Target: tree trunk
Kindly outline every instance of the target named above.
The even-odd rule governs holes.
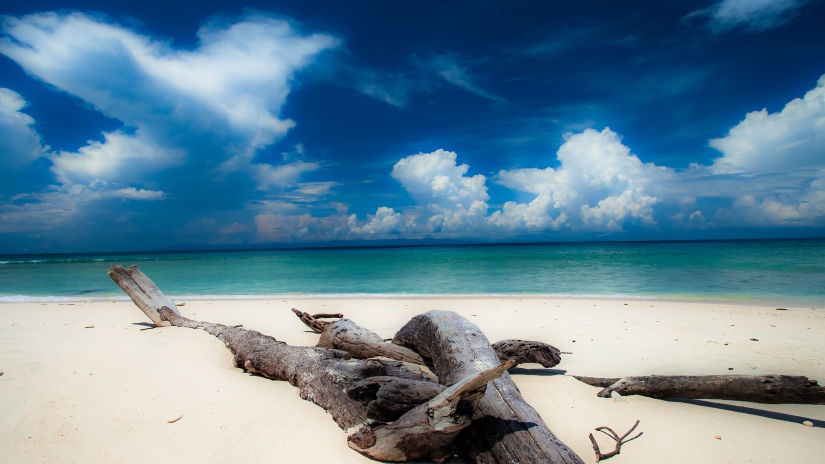
[[[161,307],[166,307],[176,313],[178,312],[176,306],[172,300],[162,293],[156,285],[144,274],[135,266],[125,268],[119,265],[114,265],[109,268],[108,273],[109,277],[115,282],[152,321],[157,326],[168,326],[169,322],[165,321],[159,316],[158,311]]]
[[[489,383],[486,392],[473,415],[473,423],[457,437],[456,446],[476,463],[581,463],[581,459],[549,430],[535,410],[525,402],[510,376],[505,372],[501,377]],[[442,384],[451,385],[462,379],[499,364],[499,359],[485,336],[475,325],[455,313],[446,311],[431,311],[414,318],[395,334],[394,342],[412,348],[424,357],[432,360],[435,372]]]
[[[808,404],[825,404],[825,387],[818,385],[816,381],[803,376],[773,375],[751,376],[737,375],[675,376],[655,376],[623,377],[597,394],[601,397],[610,397],[613,391],[623,395],[638,395],[659,398],[712,399],[734,400],[774,404],[785,403]]]

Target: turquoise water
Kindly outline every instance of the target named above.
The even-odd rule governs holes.
[[[0,256],[0,302],[55,297],[59,299],[107,298],[124,295],[105,273],[110,264],[137,265],[167,293],[176,296],[205,296],[301,294],[519,294],[697,298],[702,299],[783,301],[816,304],[825,303],[825,240],[770,240],[762,241],[728,241],[629,243],[591,243],[520,245],[416,247],[148,253]]]

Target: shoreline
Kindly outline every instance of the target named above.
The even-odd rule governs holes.
[[[174,301],[258,301],[292,299],[299,300],[338,299],[342,300],[363,299],[372,300],[395,299],[514,299],[549,300],[649,301],[663,303],[686,303],[732,305],[755,307],[775,306],[790,309],[825,309],[825,301],[795,299],[791,297],[786,298],[762,297],[755,296],[727,297],[715,295],[699,295],[693,296],[677,295],[585,294],[530,293],[428,293],[424,294],[402,293],[278,293],[274,294],[191,294],[169,295]],[[131,300],[120,292],[107,295],[86,296],[82,295],[0,295],[0,304],[33,303],[80,303],[127,302]]]
[[[553,432],[588,463],[596,461],[587,435],[602,425],[623,433],[639,418],[642,437],[626,444],[611,463],[659,462],[664,455],[672,463],[787,462],[817,462],[825,452],[825,405],[770,405],[731,401],[664,401],[635,396],[607,399],[595,397],[599,389],[576,381],[571,375],[618,377],[629,375],[787,374],[804,375],[825,384],[825,312],[802,307],[778,311],[774,305],[753,306],[702,302],[581,298],[503,297],[304,298],[293,295],[270,299],[244,300],[200,300],[184,298],[183,314],[194,319],[243,325],[293,345],[313,346],[319,339],[289,311],[293,307],[309,312],[339,312],[387,339],[414,315],[433,309],[455,310],[479,326],[491,342],[509,338],[532,339],[550,343],[564,352],[561,363],[550,370],[531,364],[520,365],[511,374],[526,400],[534,406]],[[269,462],[274,449],[285,462],[333,462],[365,464],[372,462],[346,447],[346,435],[320,407],[299,398],[297,390],[286,383],[250,375],[232,365],[232,356],[221,341],[201,331],[171,327],[143,331],[153,325],[131,301],[0,303],[0,427],[0,446],[9,462],[104,462],[172,464],[178,462]],[[597,436],[604,450],[611,445]]]

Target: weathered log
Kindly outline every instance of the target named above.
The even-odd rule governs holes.
[[[772,404],[786,403],[807,404],[825,404],[825,387],[818,385],[817,381],[803,376],[775,375],[748,376],[744,375],[671,376],[653,376],[626,377],[622,378],[598,393],[599,397],[610,397],[614,391],[624,396],[637,395],[660,398],[711,399],[733,400]]]
[[[359,326],[349,319],[342,319],[328,325],[321,335],[317,346],[342,350],[347,352],[355,357],[363,359],[380,356],[411,363],[423,365],[424,361],[419,354],[408,348],[392,343],[384,341],[380,336]]]
[[[305,312],[292,308],[292,310],[301,321],[311,329],[315,332],[321,334],[333,321],[323,321]]]
[[[330,318],[341,319],[345,316],[341,313],[314,313],[316,314],[312,314],[312,317],[316,319],[326,318]]]
[[[477,463],[582,463],[581,459],[549,430],[539,415],[523,398],[507,372],[500,377],[487,384],[486,394],[480,401],[473,415],[473,422],[455,440],[457,448]],[[433,368],[441,383],[450,385],[484,370],[499,365],[499,359],[487,339],[477,326],[455,313],[446,311],[432,311],[415,317],[395,334],[394,342],[412,348],[424,357],[432,359]]]
[[[450,387],[443,389],[432,382],[435,378],[418,366],[402,362],[376,359],[354,360],[347,352],[328,348],[291,346],[272,337],[239,327],[191,320],[181,315],[161,299],[162,292],[137,284],[134,278],[125,280],[123,267],[113,267],[109,270],[113,280],[123,282],[133,300],[154,309],[159,323],[167,322],[173,326],[204,330],[222,340],[233,353],[235,365],[269,378],[286,381],[299,388],[300,396],[319,405],[329,412],[338,425],[345,429],[358,426],[358,431],[347,438],[352,448],[371,458],[388,461],[404,461],[430,458],[439,459],[451,455],[445,450],[459,432],[471,423],[475,407],[486,390],[486,384],[512,366],[512,361],[467,375]],[[357,394],[351,394],[354,386],[367,379],[381,376],[391,376],[398,385],[406,385],[411,381],[430,384],[435,395],[421,404],[413,406],[406,402],[411,408],[390,424],[376,422],[368,418],[368,402],[362,401]],[[386,391],[383,400],[403,396]],[[140,278],[152,283],[143,273]]]
[[[509,339],[496,342],[492,346],[498,357],[502,362],[508,359],[514,359],[517,364],[528,363],[537,363],[547,368],[556,366],[561,360],[559,349],[548,344],[536,341],[521,340],[515,339]]]
[[[357,432],[347,437],[350,447],[373,459],[395,462],[433,458],[437,459],[449,454],[444,450],[461,430],[471,423],[473,410],[486,389],[486,383],[512,366],[512,361],[463,379],[426,402],[414,407],[389,424],[368,421],[364,403],[353,398],[348,393],[353,385],[366,378],[388,374],[417,381],[426,381],[425,373],[405,370],[403,363],[395,361],[349,359],[349,353],[317,347],[296,347],[251,330],[204,322],[190,320],[163,306],[158,313],[173,326],[202,329],[223,340],[235,355],[236,365],[242,366],[248,371],[273,379],[286,381],[299,388],[301,397],[317,404],[327,410],[342,429],[360,425]]]
[[[157,326],[168,326],[170,323],[162,319],[158,314],[158,310],[163,307],[167,307],[176,313],[178,312],[175,304],[170,298],[163,294],[157,286],[144,274],[135,266],[125,268],[120,265],[112,265],[108,271],[108,275],[133,301],[150,319]]]
[[[602,377],[576,376],[571,376],[582,382],[595,387],[606,388],[622,379],[621,378],[615,377],[608,378]]]
[[[347,319],[333,322],[319,321],[319,317],[343,317],[343,314],[316,314],[312,315],[293,308],[292,310],[305,325],[322,335],[317,346],[344,350],[358,358],[381,356],[402,361],[425,365],[425,360],[417,353],[405,347],[384,341],[381,337]],[[516,360],[516,365],[523,363],[538,363],[545,367],[552,367],[560,363],[560,351],[556,348],[543,342],[511,339],[496,342],[492,346],[501,362],[510,359]]]
[[[389,425],[373,425],[365,426],[350,438],[348,443],[350,447],[371,458],[389,461],[404,461],[417,458],[432,458],[439,459],[445,455],[433,454],[433,450],[441,450],[450,445],[457,435],[471,423],[473,413],[478,403],[485,394],[487,383],[505,373],[507,369],[514,365],[513,360],[501,364],[479,372],[452,385],[427,402],[417,406]]]

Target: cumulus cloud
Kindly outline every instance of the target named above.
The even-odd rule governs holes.
[[[535,194],[536,198],[526,204],[507,202],[500,212],[494,213],[493,220],[497,225],[513,228],[541,229],[545,228],[558,229],[565,225],[571,227],[588,227],[618,230],[625,220],[635,220],[649,224],[655,223],[652,207],[661,200],[655,195],[660,185],[673,175],[673,171],[650,163],[644,163],[623,144],[619,135],[607,128],[600,132],[590,128],[578,134],[567,134],[565,143],[557,151],[558,168],[502,170],[498,176],[498,182],[512,189]]]
[[[350,231],[357,235],[385,235],[393,231],[432,236],[452,236],[501,237],[503,231],[515,234],[561,231],[594,232],[618,232],[629,226],[664,227],[686,230],[720,227],[767,226],[825,226],[825,80],[823,75],[812,90],[788,103],[780,112],[757,111],[750,113],[724,137],[711,140],[710,145],[721,152],[721,156],[708,165],[696,164],[681,170],[644,162],[623,143],[621,137],[609,128],[567,134],[555,157],[555,167],[501,170],[495,181],[507,188],[533,196],[525,202],[511,201],[490,212],[485,175],[469,176],[470,167],[457,161],[456,153],[442,149],[401,158],[395,165],[391,175],[402,184],[416,204],[402,211],[382,206],[362,223],[352,214],[348,221]]]
[[[742,122],[733,127],[724,137],[712,139],[709,144],[723,154],[707,169],[718,179],[707,190],[725,192],[736,200],[730,208],[719,209],[717,217],[720,222],[761,225],[822,225],[825,221],[825,121],[825,74],[812,90],[786,104],[780,112],[770,113],[765,109],[748,113]]]
[[[825,167],[825,75],[820,77],[815,88],[807,92],[803,97],[792,100],[778,113],[770,113],[765,109],[748,113],[743,121],[732,128],[726,136],[710,140],[710,145],[721,152],[723,156],[714,161],[712,168],[715,174],[746,174],[750,175],[783,172],[796,169]]]
[[[0,88],[0,166],[5,170],[17,170],[28,165],[41,156],[45,149],[39,135],[34,128],[34,119],[21,111],[27,104],[23,97],[10,89]]]
[[[404,227],[404,219],[402,215],[391,208],[382,206],[378,208],[374,215],[369,215],[365,224],[358,226],[357,215],[351,215],[348,219],[348,226],[351,232],[358,234],[362,234],[372,236],[385,236],[394,232],[402,232]]]
[[[699,17],[708,17],[709,25],[714,32],[720,33],[739,28],[752,32],[760,32],[786,24],[797,14],[800,8],[806,4],[809,0],[723,0],[709,7],[689,13],[688,18]]]
[[[467,164],[457,164],[457,153],[440,149],[430,153],[421,153],[403,158],[394,165],[391,175],[402,184],[414,199],[419,203],[449,208],[459,207],[468,208],[476,201],[485,201],[489,199],[485,183],[486,177],[480,174],[469,177],[465,176],[470,168]]]

